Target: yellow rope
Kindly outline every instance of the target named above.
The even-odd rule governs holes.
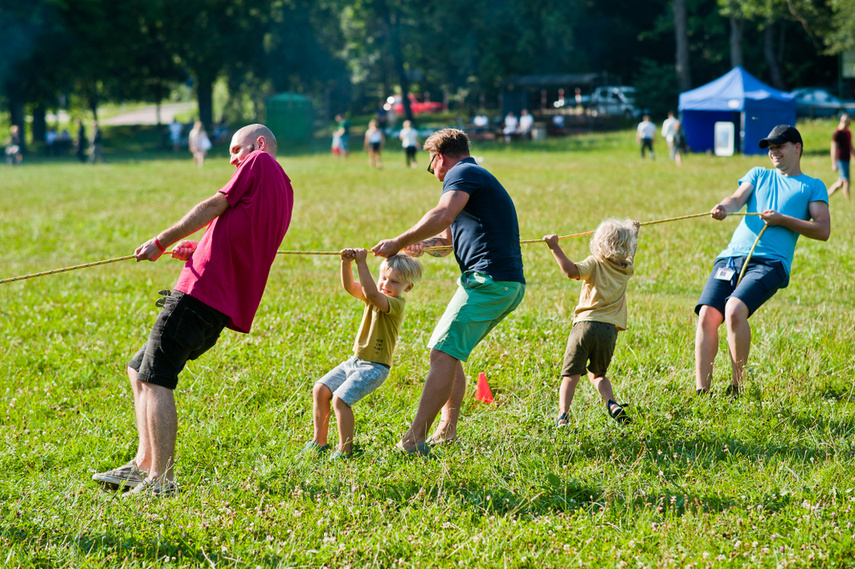
[[[705,212],[694,214],[649,221],[640,223],[641,226],[658,224],[699,217],[710,216],[711,212]],[[560,240],[568,239],[593,235],[595,230],[585,232],[562,236],[557,237]],[[446,246],[424,247],[424,251],[446,250],[453,247],[447,244]],[[729,216],[759,216],[759,213],[736,212],[726,214]],[[537,239],[521,240],[519,244],[524,244],[543,243],[543,238]]]
[[[40,272],[23,275],[0,280],[0,285],[27,279],[56,274],[102,265],[133,259],[135,255],[128,255],[120,257]],[[317,255],[338,256],[340,251],[302,251],[280,250],[276,254],[289,255]],[[712,215],[708,212],[644,222],[639,225],[650,225]],[[561,236],[558,239],[567,239],[591,235],[595,231],[590,231],[581,233]],[[452,246],[425,247],[424,251],[446,250],[452,248]],[[544,239],[533,239],[531,240],[520,240],[521,244],[541,243]],[[727,214],[744,216],[761,214],[757,213],[745,213],[740,212]],[[162,255],[170,255],[173,251],[167,251]]]
[[[749,262],[760,239],[766,230],[769,226],[764,222],[764,226],[758,234],[752,247],[749,252],[749,253],[744,262],[742,267],[738,278],[736,284],[738,286],[743,277]]]

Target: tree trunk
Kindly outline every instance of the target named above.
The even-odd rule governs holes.
[[[731,67],[743,66],[743,60],[742,41],[744,25],[744,20],[732,15],[730,17],[730,45]]]
[[[765,59],[769,67],[772,85],[779,90],[787,90],[783,77],[778,59],[775,55],[775,48],[774,25],[772,21],[768,20],[764,29],[763,46],[763,51]]]
[[[213,78],[205,73],[201,73],[196,76],[197,88],[197,100],[199,115],[199,119],[205,126],[208,130],[213,123],[213,105],[212,101],[213,87]]]
[[[687,32],[688,28],[687,5],[687,0],[675,0],[673,5],[676,49],[676,71],[678,80],[678,84],[680,91],[686,91],[690,89],[692,85],[690,72],[689,49]]]
[[[409,99],[409,81],[404,64],[404,58],[400,40],[400,33],[397,15],[393,15],[385,0],[376,0],[375,3],[379,14],[384,21],[389,31],[389,45],[393,60],[394,69],[398,79],[399,86],[401,90],[404,118],[413,122],[413,115]]]
[[[46,127],[46,108],[44,103],[38,103],[33,109],[32,133],[32,141],[44,141],[47,128]]]

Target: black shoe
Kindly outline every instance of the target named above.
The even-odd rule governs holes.
[[[725,391],[725,395],[731,400],[739,398],[741,394],[741,390],[738,385],[730,384]]]
[[[621,424],[626,424],[631,423],[631,419],[626,413],[622,405],[617,403],[613,400],[609,400],[607,403],[607,409],[610,416],[616,421]]]
[[[707,389],[696,389],[696,396],[704,396],[709,394],[709,390]]]

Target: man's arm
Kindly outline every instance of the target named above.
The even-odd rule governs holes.
[[[726,218],[728,214],[738,212],[748,200],[755,186],[750,183],[744,181],[734,193],[720,201],[710,212],[713,218],[717,220],[722,220]]]
[[[827,241],[830,235],[830,215],[827,203],[819,201],[809,203],[809,208],[810,220],[804,220],[785,215],[772,210],[767,210],[761,213],[760,217],[769,225],[778,225],[783,226],[808,238],[824,241]]]
[[[224,194],[217,192],[215,195],[199,203],[190,210],[182,219],[172,226],[138,247],[135,252],[136,261],[147,260],[154,261],[158,259],[163,252],[161,248],[165,249],[174,243],[206,226],[229,208],[228,201]]]
[[[450,235],[447,231],[457,215],[461,212],[468,201],[470,195],[465,192],[456,190],[447,192],[443,194],[437,206],[427,212],[414,226],[395,238],[382,240],[371,249],[375,256],[389,257],[404,248],[429,238],[436,237],[444,240],[444,244],[450,244]]]

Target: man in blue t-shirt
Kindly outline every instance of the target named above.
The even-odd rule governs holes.
[[[747,205],[747,212],[760,215],[744,217],[735,231],[727,248],[719,254],[695,309],[699,317],[695,341],[696,387],[698,395],[710,390],[714,361],[718,348],[718,327],[726,321],[728,346],[732,367],[732,379],[726,393],[733,398],[739,394],[750,348],[751,334],[748,318],[779,289],[787,286],[796,244],[799,235],[826,242],[830,234],[830,218],[826,187],[822,181],[803,174],[799,166],[804,144],[799,131],[790,125],[778,125],[759,144],[760,148],[767,148],[774,169],[753,168],[740,180],[738,190],[711,209],[711,216],[719,221]],[[749,254],[750,258],[741,281],[739,275]]]
[[[409,453],[428,454],[428,446],[453,441],[457,435],[456,425],[465,390],[465,377],[462,365],[476,345],[523,300],[525,288],[517,217],[513,201],[495,177],[476,163],[469,153],[469,139],[462,130],[446,128],[435,133],[425,141],[424,148],[430,155],[428,171],[444,184],[438,205],[426,213],[418,223],[397,237],[381,241],[371,249],[375,255],[389,257],[405,247],[410,254],[419,255],[426,249],[432,256],[446,256],[453,249],[462,274],[458,281],[458,289],[436,327],[430,341],[430,366],[416,416],[397,447]],[[427,438],[432,423],[441,410],[441,421],[432,437]]]

